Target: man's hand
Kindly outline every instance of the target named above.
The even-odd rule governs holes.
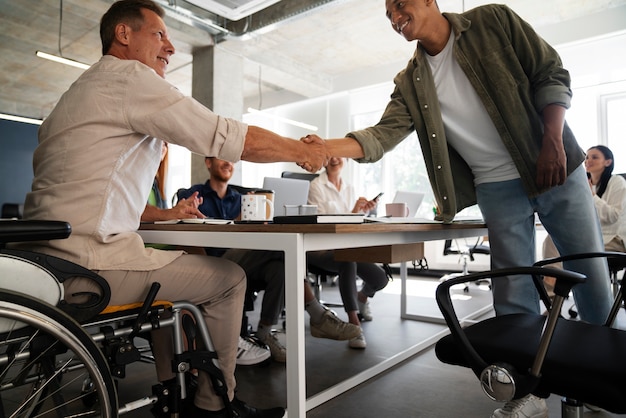
[[[309,172],[314,173],[321,169],[323,167],[327,166],[330,158],[326,143],[323,139],[316,135],[311,134],[301,138],[301,141],[307,144],[309,148],[307,155],[309,159],[303,162],[298,162],[297,165]]]
[[[204,214],[201,213],[198,209],[199,206],[203,201],[202,197],[199,197],[199,192],[195,192],[188,198],[179,200],[173,208],[168,210],[168,216],[170,216],[170,219],[180,219],[201,218],[205,218]]]
[[[146,204],[144,211],[141,216],[141,221],[145,222],[166,221],[176,219],[205,218],[205,216],[198,210],[198,206],[202,203],[203,199],[197,196],[200,194],[196,192],[187,199],[181,199],[173,209],[161,209],[155,206],[148,204]]]
[[[543,144],[537,162],[537,173],[536,182],[538,187],[543,190],[559,185],[561,185],[565,182],[567,174],[567,160],[565,151],[561,140],[554,140],[544,137]]]
[[[549,104],[543,109],[542,114],[544,125],[544,132],[542,140],[542,148],[537,160],[537,164],[536,183],[540,190],[545,190],[555,186],[564,184],[567,176],[567,158],[563,144],[563,130],[565,113],[566,109],[562,106],[557,104]]]

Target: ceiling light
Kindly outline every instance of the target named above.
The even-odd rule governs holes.
[[[59,56],[50,54],[40,51],[36,51],[36,55],[41,58],[47,59],[56,62],[67,65],[72,66],[83,69],[89,69],[90,65],[77,61],[69,59]]]
[[[248,108],[247,111],[250,113],[255,113],[263,115],[281,122],[289,124],[309,130],[314,131],[318,131],[318,127],[313,125],[308,124],[281,117],[277,115],[252,108]]]
[[[41,125],[43,121],[39,119],[36,119],[18,116],[7,114],[0,113],[0,119],[2,119],[20,122],[33,124],[37,125]]]

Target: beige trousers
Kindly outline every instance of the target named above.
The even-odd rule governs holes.
[[[204,317],[217,354],[220,367],[225,377],[230,399],[233,399],[236,382],[234,375],[238,340],[241,324],[246,283],[245,273],[238,265],[224,259],[200,255],[186,254],[161,269],[150,271],[97,271],[100,275],[106,279],[111,288],[111,305],[121,305],[143,301],[152,283],[157,281],[162,285],[156,299],[173,301],[186,300],[198,305]],[[153,343],[158,379],[162,381],[172,378],[171,363],[173,351],[172,329],[153,333]],[[199,408],[210,410],[219,410],[224,407],[223,402],[215,393],[207,375],[201,371],[198,378],[198,390],[194,401]],[[77,289],[79,283],[73,283],[66,289],[68,293]]]

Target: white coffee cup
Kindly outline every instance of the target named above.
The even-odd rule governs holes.
[[[409,209],[406,203],[390,203],[386,204],[386,215],[392,217],[407,217],[409,213]]]
[[[272,200],[268,199],[266,195],[262,194],[247,194],[241,196],[241,219],[244,221],[265,221],[273,219],[274,208]]]
[[[255,190],[251,193],[259,195],[264,195],[271,203],[271,205],[267,206],[265,215],[268,220],[271,220],[273,217],[273,210],[274,204],[273,206],[274,198],[274,190],[259,189]]]

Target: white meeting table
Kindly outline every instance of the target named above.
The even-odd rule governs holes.
[[[304,280],[292,280],[306,277],[306,252],[311,251],[420,243],[427,241],[482,236],[487,234],[486,225],[475,222],[460,222],[447,225],[436,223],[412,224],[380,223],[348,224],[235,224],[224,225],[204,224],[141,224],[139,232],[145,243],[153,243],[186,246],[215,247],[283,251],[285,255],[285,301],[290,320],[286,321],[286,341],[288,352],[286,365],[287,391],[287,413],[289,418],[305,417],[307,411],[350,389],[429,347],[445,334],[447,330],[402,352],[359,374],[307,399],[306,394],[305,337]],[[402,290],[402,316],[409,319],[429,320],[424,317],[406,315],[406,260],[402,260],[401,268]]]

